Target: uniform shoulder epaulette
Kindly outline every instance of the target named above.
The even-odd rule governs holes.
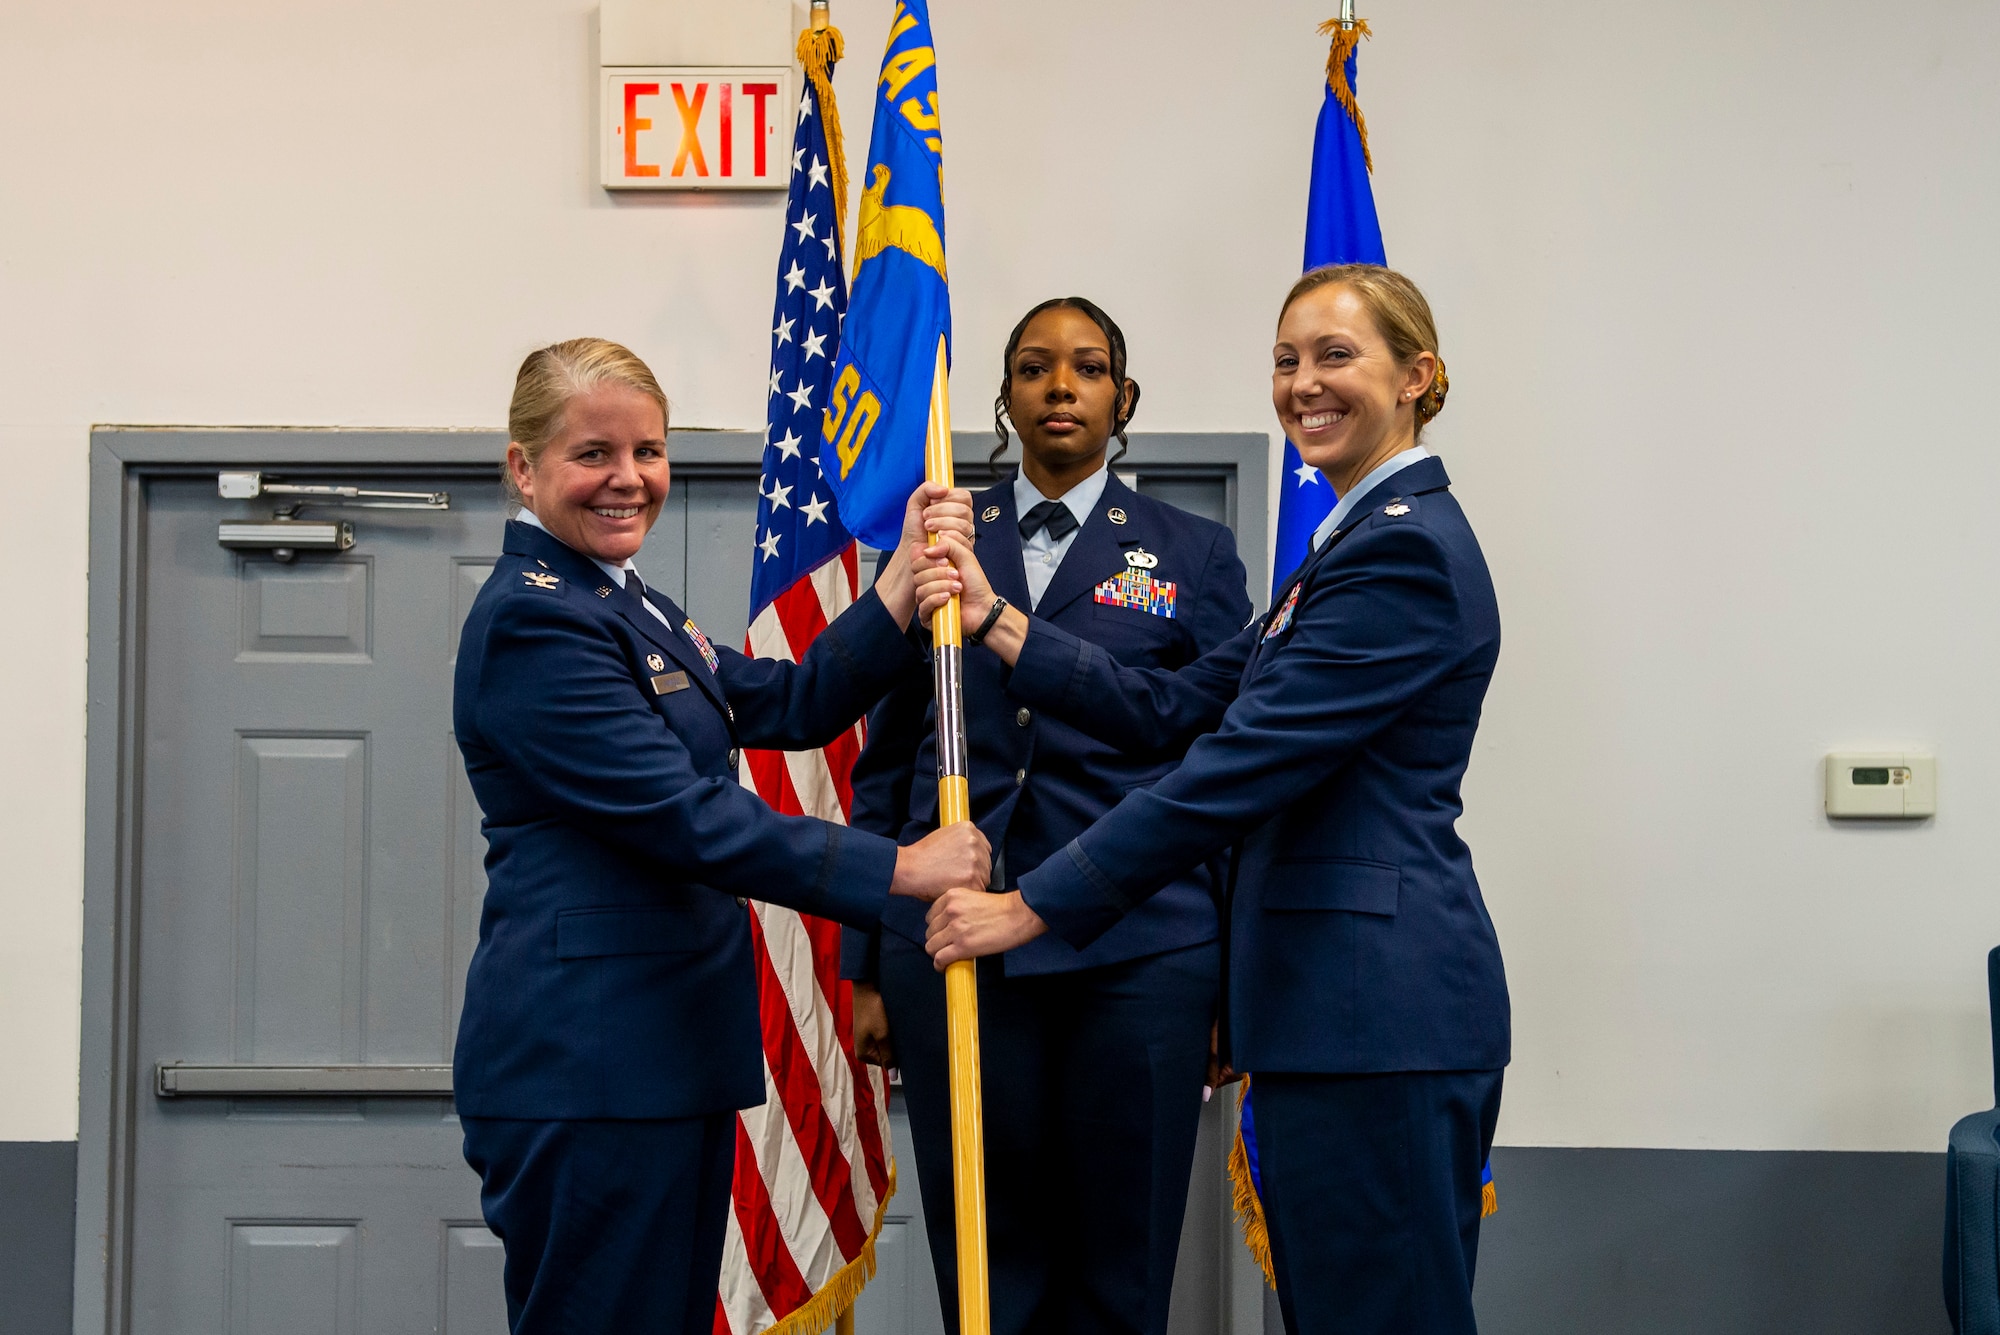
[[[522,582],[515,587],[562,595],[564,582],[560,576],[548,570],[545,563],[537,561],[534,567],[522,569],[516,572],[521,578]]]

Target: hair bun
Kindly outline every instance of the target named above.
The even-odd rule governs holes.
[[[1415,409],[1419,425],[1426,425],[1441,412],[1448,394],[1449,380],[1443,360],[1439,359],[1431,386],[1416,402]]]

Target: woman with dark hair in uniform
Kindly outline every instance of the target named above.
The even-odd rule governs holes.
[[[851,725],[915,656],[904,636],[915,606],[909,549],[922,542],[921,501],[932,501],[931,531],[970,531],[966,494],[924,484],[910,502],[903,541],[875,583],[794,663],[751,658],[711,641],[668,597],[643,587],[632,562],[669,493],[666,399],[649,368],[626,348],[600,339],[575,339],[533,352],[517,374],[504,476],[521,509],[462,629],[454,689],[454,732],[483,817],[488,883],[455,1052],[454,1087],[467,1161],[481,1175],[483,1217],[503,1242],[509,1323],[514,1335],[707,1335],[713,1321],[735,1150],[734,1114],[766,1097],[746,896],[857,924],[872,923],[891,896],[933,897],[948,887],[985,885],[991,852],[974,826],[955,824],[912,846],[822,821],[778,814],[736,779],[740,746],[813,749]]]
[[[1164,1332],[1207,1067],[1219,974],[1215,882],[1204,865],[1179,876],[1144,908],[1082,950],[1051,936],[979,965],[979,997],[993,1333]],[[1022,443],[1022,465],[972,499],[980,550],[999,594],[1133,667],[1178,668],[1234,635],[1251,615],[1244,572],[1229,529],[1137,493],[1109,471],[1106,454],[1114,435],[1121,449],[1139,397],[1120,328],[1090,301],[1070,296],[1039,304],[1018,323],[1006,345],[995,427],[1003,454],[1010,420]],[[1004,666],[989,653],[966,654],[964,681],[972,814],[1009,878],[1030,871],[1170,764],[1156,757],[1135,758],[1006,697]],[[956,1263],[943,981],[924,952],[924,905],[888,908],[877,932],[848,932],[846,973],[855,980],[856,1041],[863,1058],[902,1069],[932,1255],[949,1329],[956,1329]],[[935,827],[935,714],[928,671],[917,669],[871,714],[868,744],[854,770],[854,825],[913,841]]]

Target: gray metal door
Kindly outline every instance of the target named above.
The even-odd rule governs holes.
[[[218,499],[215,474],[149,481],[143,552],[143,809],[139,820],[137,1052],[166,1089],[142,1093],[134,1110],[131,1328],[138,1332],[262,1335],[505,1331],[500,1245],[483,1224],[448,1097],[378,1094],[400,1083],[446,1090],[460,995],[484,891],[478,818],[449,729],[451,668],[458,626],[499,550],[501,501],[492,472],[397,482],[452,492],[449,513],[354,512],[355,547],[286,561],[218,546],[218,521],[252,517],[256,505]],[[288,1097],[259,1092],[316,1082],[324,1092]]]

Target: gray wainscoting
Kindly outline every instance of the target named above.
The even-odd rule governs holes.
[[[77,1144],[70,1142],[0,1142],[0,1328],[12,1335],[70,1335],[72,1319],[71,1299]]]
[[[1941,1335],[1948,1330],[1939,1284],[1943,1189],[1942,1154],[1893,1154],[1501,1148],[1494,1154],[1502,1211],[1483,1230],[1477,1299],[1482,1335]],[[0,1325],[11,1335],[64,1335],[71,1330],[71,1247],[76,1151],[74,1142],[0,1142]]]
[[[1940,1292],[1944,1165],[1941,1154],[1502,1148],[1493,1155],[1501,1211],[1483,1229],[1475,1297],[1482,1335],[1929,1335],[1950,1331]]]

